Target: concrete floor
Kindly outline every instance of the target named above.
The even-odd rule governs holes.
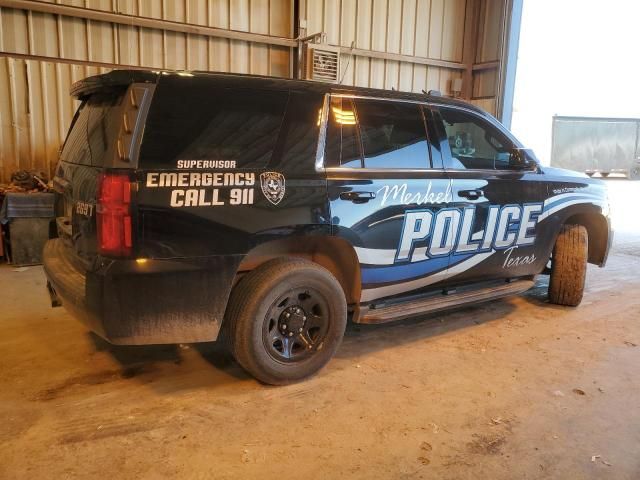
[[[617,239],[607,269],[590,269],[585,299],[577,310],[546,304],[544,283],[522,297],[384,326],[350,326],[336,358],[314,379],[287,387],[265,387],[250,378],[214,345],[116,348],[96,339],[62,309],[50,309],[40,267],[17,273],[9,266],[0,267],[0,478],[116,478],[135,479],[168,478],[336,478],[389,479],[416,478],[475,479],[479,478],[640,479],[640,297],[640,217],[632,208],[640,182],[611,181]]]

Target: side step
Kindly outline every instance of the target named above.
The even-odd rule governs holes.
[[[520,294],[533,287],[535,283],[533,279],[524,279],[495,284],[486,287],[446,294],[439,293],[426,297],[391,304],[374,308],[370,307],[360,318],[358,323],[369,324],[379,324],[402,319],[414,316],[448,309],[508,296]]]

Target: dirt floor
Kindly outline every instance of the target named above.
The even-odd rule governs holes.
[[[310,479],[323,478],[566,479],[640,479],[640,216],[632,209],[640,182],[611,181],[617,240],[606,269],[591,268],[585,298],[580,308],[563,308],[546,303],[545,278],[526,296],[383,326],[350,326],[336,358],[314,379],[287,387],[267,387],[251,379],[215,345],[115,348],[94,337],[62,309],[50,309],[39,266],[18,273],[5,264],[0,269],[0,479],[109,478],[140,479],[163,478],[287,478]]]

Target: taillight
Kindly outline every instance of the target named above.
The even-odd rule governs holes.
[[[98,187],[96,217],[97,225],[98,247],[99,253],[108,256],[118,256],[122,257],[131,255],[132,245],[131,198],[131,188],[132,184],[128,175],[120,173],[104,173],[100,175]]]

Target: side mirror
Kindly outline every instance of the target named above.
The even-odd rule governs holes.
[[[535,155],[531,149],[519,148],[514,148],[509,155],[509,168],[516,170],[521,170],[534,171],[538,169],[538,163],[537,159]]]

